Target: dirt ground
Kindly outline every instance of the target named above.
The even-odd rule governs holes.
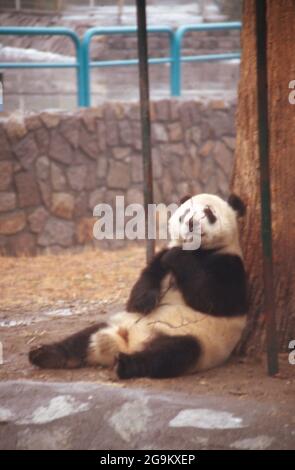
[[[4,362],[0,367],[0,380],[19,379],[26,379],[48,381],[86,381],[98,383],[111,383],[124,387],[138,387],[184,391],[190,394],[204,393],[226,395],[234,395],[242,399],[251,397],[259,400],[280,403],[294,403],[295,389],[295,366],[288,363],[288,354],[281,354],[280,359],[280,372],[276,378],[269,378],[266,373],[265,358],[246,358],[234,357],[225,365],[198,375],[173,379],[159,380],[141,379],[126,381],[118,381],[113,371],[99,368],[89,368],[73,370],[39,370],[30,365],[27,359],[27,354],[31,347],[56,340],[94,323],[110,313],[123,307],[130,289],[144,263],[145,256],[144,249],[138,247],[115,251],[88,250],[78,254],[46,255],[33,258],[12,258],[0,257],[0,340],[3,346],[3,356]]]

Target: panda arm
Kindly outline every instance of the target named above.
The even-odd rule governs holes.
[[[126,307],[128,312],[136,312],[146,314],[152,311],[158,304],[160,297],[161,282],[168,272],[168,266],[162,263],[162,256],[169,250],[165,249],[155,255],[152,260],[142,272],[139,278],[132,289]]]
[[[162,260],[163,267],[172,272],[176,279],[181,280],[195,279],[202,275],[202,263],[200,262],[198,254],[193,250],[185,250],[181,247],[177,246],[179,247],[174,247],[169,250],[163,255]]]

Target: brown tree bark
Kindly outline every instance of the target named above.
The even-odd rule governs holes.
[[[289,82],[295,79],[295,62],[294,49],[295,27],[295,0],[267,0],[268,42],[267,46],[268,68],[268,80],[270,151],[274,271],[275,293],[274,291],[279,347],[280,351],[287,351],[289,343],[295,336],[295,155],[295,105],[289,104]],[[260,227],[260,200],[257,125],[256,61],[255,24],[255,0],[244,0],[242,42],[242,56],[237,119],[237,132],[236,161],[233,176],[232,189],[244,199],[247,204],[247,216],[241,224],[241,238],[245,260],[250,282],[250,309],[248,326],[240,349],[245,352],[259,352],[265,347],[265,331],[263,305],[262,259]]]

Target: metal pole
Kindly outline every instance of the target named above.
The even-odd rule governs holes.
[[[155,239],[148,239],[148,208],[149,204],[153,204],[153,178],[152,169],[151,146],[151,130],[150,119],[149,96],[148,54],[147,43],[146,14],[146,0],[136,0],[137,8],[137,35],[138,45],[139,67],[140,104],[141,106],[141,122],[142,144],[143,166],[143,182],[144,196],[145,218],[146,253],[147,263],[151,260],[154,254],[155,248]]]
[[[269,158],[269,138],[268,115],[268,88],[267,65],[267,9],[266,0],[256,0],[256,42],[257,64],[257,84],[258,118],[258,131],[260,174],[261,210],[261,230],[263,254],[264,301],[264,310],[266,317],[267,360],[268,374],[272,376],[278,372],[278,351],[276,327],[273,272],[272,241],[271,198]]]

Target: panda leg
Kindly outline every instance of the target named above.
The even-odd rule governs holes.
[[[177,336],[159,335],[149,343],[143,351],[134,353],[130,355],[121,353],[118,357],[117,368],[118,377],[122,379],[127,379],[136,377],[166,378],[179,376],[188,372],[196,364],[201,352],[201,347],[198,341],[193,336]]]
[[[29,359],[32,364],[41,368],[52,369],[65,369],[81,367],[87,365],[87,357],[91,336],[99,330],[106,328],[108,324],[100,323],[87,328],[66,338],[59,342],[41,346],[29,352]]]

